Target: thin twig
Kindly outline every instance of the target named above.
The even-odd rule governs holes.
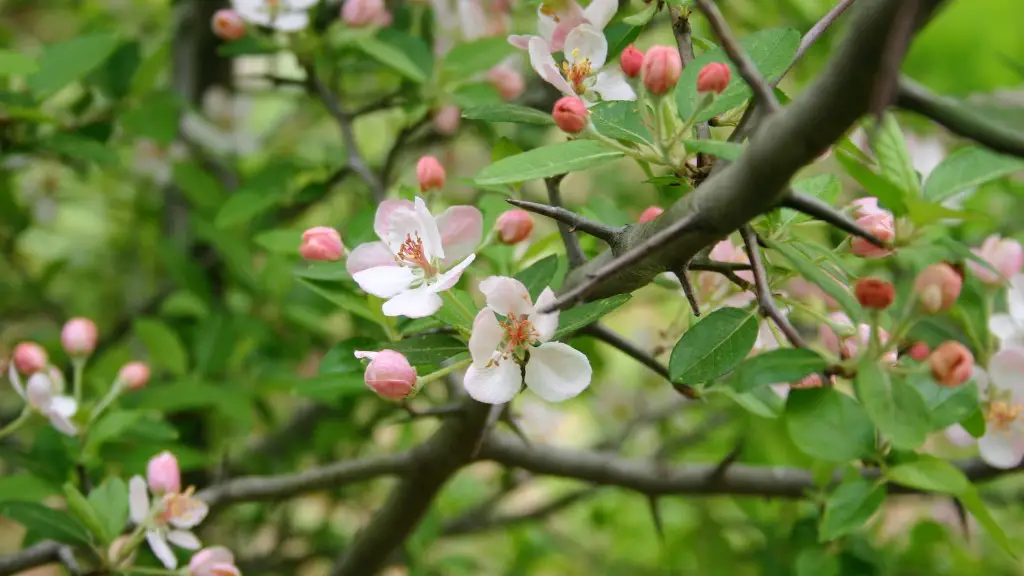
[[[579,241],[569,225],[559,222],[557,226],[565,247],[569,268],[572,269],[583,265],[587,261]],[[550,205],[557,208],[562,208],[562,201],[560,191],[560,185],[564,175],[557,176],[545,179]]]
[[[746,271],[751,269],[750,264],[746,263],[734,262],[716,261],[708,259],[695,258],[687,265],[688,269],[695,271],[709,271],[713,272],[738,271]]]
[[[386,185],[390,181],[391,175],[397,163],[399,153],[403,147],[414,133],[430,121],[429,116],[425,116],[416,122],[404,127],[397,135],[385,159],[381,172],[381,181]]]
[[[690,64],[695,58],[692,42],[692,31],[689,19],[689,9],[685,14],[679,9],[669,6],[672,19],[672,27],[681,61],[684,68]],[[698,139],[711,139],[709,122],[696,122],[695,128]],[[697,156],[697,168],[704,168],[713,158],[700,152]]]
[[[548,217],[568,226],[571,231],[580,230],[598,238],[610,244],[614,242],[616,238],[625,229],[621,227],[613,227],[600,222],[588,219],[564,208],[545,204],[508,198],[506,202],[522,209]]]
[[[744,225],[741,229],[741,233],[747,254],[752,266],[752,272],[754,277],[757,297],[761,312],[775,323],[794,347],[803,348],[807,346],[803,339],[777,306],[773,297],[761,255],[756,234],[750,225]]]
[[[780,109],[779,103],[772,89],[762,76],[751,59],[743,50],[733,35],[729,26],[715,4],[712,0],[697,0],[697,4],[708,20],[714,32],[721,42],[722,47],[730,59],[735,65],[740,75],[754,92],[756,100],[770,111],[774,112]]]
[[[819,220],[825,222],[853,235],[858,236],[881,248],[891,248],[891,246],[860,226],[851,218],[824,202],[816,198],[792,192],[782,201],[782,206],[793,209]]]
[[[804,55],[807,51],[855,1],[856,0],[841,0],[837,4],[802,37],[796,52],[788,67],[774,80],[769,84],[773,87],[777,86],[779,82],[795,65]]]
[[[687,300],[695,317],[700,317],[701,313],[694,288],[689,278],[688,271],[688,266],[685,265],[680,267],[674,272],[679,282]]]
[[[697,392],[688,385],[671,382],[671,377],[668,368],[648,353],[622,337],[613,331],[602,325],[595,323],[583,328],[580,333],[593,337],[619,350],[669,381],[675,390],[687,398],[692,399],[700,398]]]

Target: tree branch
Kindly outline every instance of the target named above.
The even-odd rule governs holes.
[[[622,229],[588,219],[562,207],[508,198],[506,202],[519,208],[545,216],[569,227],[569,231],[581,230],[608,243],[613,242]]]
[[[67,546],[53,541],[44,541],[31,546],[14,554],[6,556],[0,556],[0,576],[10,576],[43,565],[61,562],[61,550]]]
[[[689,278],[688,271],[688,266],[685,265],[675,270],[674,274],[679,282],[690,307],[695,317],[700,317],[701,315],[697,299],[695,290]]]
[[[824,202],[813,197],[793,192],[783,199],[782,206],[798,211],[814,218],[832,225],[847,233],[863,238],[874,245],[883,248],[891,248],[891,246],[860,226],[851,218]]]
[[[681,61],[684,68],[690,64],[695,57],[692,42],[692,31],[689,19],[689,11],[684,15],[680,9],[669,6],[672,22],[672,27]],[[710,139],[711,135],[709,123],[705,121],[696,123],[695,127],[697,139]],[[697,157],[697,167],[704,167],[708,162],[709,157],[701,152]]]
[[[794,347],[803,348],[807,347],[806,343],[775,303],[767,277],[756,235],[751,225],[746,225],[741,228],[741,232],[747,254],[752,266],[758,303],[762,314],[772,320],[779,328]]]
[[[566,250],[568,263],[570,270],[584,265],[587,261],[578,239],[575,235],[570,226],[559,221],[558,228],[561,237]],[[562,203],[560,192],[560,185],[564,175],[557,176],[545,179],[550,205],[557,208],[562,208]]]
[[[779,103],[772,89],[761,75],[754,63],[744,51],[733,35],[730,28],[713,0],[697,0],[698,5],[710,24],[717,37],[720,39],[722,47],[730,59],[735,65],[740,75],[753,91],[757,102],[771,112],[777,111],[780,107]]]
[[[657,374],[671,382],[671,378],[668,368],[646,352],[613,331],[602,325],[595,323],[582,329],[579,333],[595,338],[621,351]],[[672,383],[673,387],[681,394],[692,400],[699,397],[691,387],[683,384]]]
[[[856,0],[840,0],[837,4],[802,37],[795,54],[788,67],[773,81],[769,84],[773,87],[777,86],[779,82],[795,65],[804,55],[807,51]]]
[[[899,80],[897,103],[899,107],[912,111],[931,119],[956,134],[973,140],[995,151],[1024,158],[1024,134],[1004,125],[995,123],[972,110],[957,100],[932,93],[923,86],[904,76]]]

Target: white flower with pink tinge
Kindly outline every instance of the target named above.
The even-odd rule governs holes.
[[[164,494],[151,506],[146,480],[139,476],[133,476],[129,483],[129,507],[130,517],[137,526],[145,526],[147,542],[154,554],[168,570],[175,570],[178,564],[177,558],[170,547],[169,542],[184,549],[195,550],[201,548],[201,541],[189,530],[202,522],[209,510],[206,503],[196,498],[191,487],[183,492],[169,492]]]
[[[986,399],[983,409],[987,426],[984,435],[976,440],[960,425],[956,424],[946,429],[946,436],[957,446],[968,446],[976,441],[982,459],[991,466],[1003,469],[1015,468],[1024,460],[1024,348],[1005,348],[991,358],[987,371],[976,368],[971,376]]]
[[[558,312],[542,313],[537,311],[557,300],[549,287],[540,294],[535,306],[524,284],[512,278],[493,276],[480,282],[480,290],[486,297],[486,307],[478,313],[474,321],[469,346],[472,362],[464,378],[464,386],[471,397],[483,403],[500,404],[510,401],[520,390],[524,382],[535,394],[550,402],[563,401],[578,395],[590,385],[592,369],[586,355],[563,343],[550,341],[558,327]]]
[[[473,206],[453,206],[435,219],[422,199],[417,197],[414,202],[403,200],[387,200],[381,203],[375,216],[374,229],[381,241],[358,245],[348,257],[346,268],[363,290],[378,297],[388,299],[381,308],[386,316],[425,317],[435,313],[443,305],[439,293],[452,288],[475,257],[474,251],[482,237],[482,214]]]
[[[318,0],[232,0],[232,6],[244,20],[252,24],[269,27],[284,32],[295,32],[307,28],[310,22],[308,11],[320,1]]]
[[[17,370],[15,362],[11,362],[9,369],[8,376],[15,391],[33,409],[48,419],[54,428],[65,435],[73,436],[77,434],[77,428],[71,421],[78,408],[77,402],[72,397],[63,395],[64,385],[63,378],[55,368],[45,369],[37,372],[30,377],[26,385],[23,385]]]
[[[1024,347],[1024,275],[1019,274],[1010,279],[1010,286],[1007,292],[1007,299],[1008,309],[1006,313],[993,314],[989,321],[989,330],[999,339],[1001,348]]]
[[[577,96],[584,100],[588,107],[605,100],[631,101],[636,99],[635,93],[618,66],[601,72],[607,60],[608,50],[607,40],[601,31],[588,24],[582,24],[573,29],[566,38],[564,47],[565,61],[560,69],[552,56],[552,47],[541,37],[532,37],[529,41],[530,64],[542,78],[567,96]]]
[[[600,31],[606,27],[618,9],[618,0],[593,0],[584,10],[576,0],[557,0],[541,3],[538,9],[538,28],[539,36],[523,35],[512,35],[508,37],[509,44],[521,49],[528,49],[535,38],[542,41],[551,48],[549,53],[563,50],[569,34],[580,25],[588,24]]]

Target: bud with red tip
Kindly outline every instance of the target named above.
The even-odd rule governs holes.
[[[370,362],[364,374],[364,378],[366,385],[381,397],[392,400],[399,400],[408,397],[414,389],[417,379],[417,374],[404,355],[395,351],[386,349],[376,352],[355,351],[355,357],[360,358],[369,358]]]
[[[572,96],[566,96],[561,98],[555,103],[552,114],[556,125],[562,130],[567,133],[574,134],[582,132],[587,127],[588,112],[585,104],[580,98]]]
[[[634,78],[640,74],[644,58],[644,53],[630,44],[623,51],[620,56],[620,66],[623,73],[630,78]]]
[[[35,342],[21,342],[15,347],[12,358],[14,365],[20,373],[27,376],[43,370],[48,365],[48,356],[44,348]]]
[[[654,46],[647,51],[642,60],[642,80],[648,91],[656,95],[663,95],[672,89],[677,83],[682,71],[682,63],[678,50],[667,46]]]
[[[150,459],[147,465],[147,482],[151,491],[155,494],[178,494],[181,490],[181,474],[179,464],[175,456],[168,451],[164,451]]]
[[[946,341],[936,348],[929,357],[929,362],[933,376],[939,385],[950,387],[955,387],[963,384],[970,379],[974,365],[974,359],[972,353],[961,343],[954,341]]]
[[[726,64],[717,62],[711,62],[703,67],[698,73],[697,82],[697,89],[698,93],[712,93],[721,94],[729,85],[731,73],[729,68]]]
[[[218,37],[224,40],[231,41],[238,40],[246,35],[246,29],[245,22],[235,10],[229,9],[220,9],[214,15],[211,22],[213,32]]]
[[[319,226],[310,228],[303,232],[302,239],[299,249],[300,254],[305,260],[322,261],[338,261],[345,251],[339,234],[334,228]]]
[[[664,211],[663,209],[657,206],[650,206],[643,211],[640,215],[638,219],[638,223],[645,223],[653,220],[660,216]]]
[[[960,294],[963,283],[962,277],[949,265],[945,263],[936,263],[925,268],[918,276],[915,281],[914,290],[922,310],[928,313],[935,313],[947,310],[953,306]]]
[[[922,362],[928,359],[931,351],[927,343],[921,341],[917,341],[911,345],[907,352],[907,355],[917,362]]]
[[[136,361],[125,365],[120,369],[118,379],[131,390],[137,390],[146,386],[150,377],[150,371],[148,365],[142,362]]]
[[[860,304],[866,308],[876,310],[885,310],[892,304],[895,298],[895,289],[892,284],[879,278],[871,277],[858,279],[856,283],[854,292]]]
[[[351,27],[356,28],[371,26],[378,26],[385,27],[391,24],[392,16],[387,10],[383,0],[345,0],[341,10],[341,16],[344,22]]]
[[[880,210],[857,219],[856,224],[863,229],[869,232],[883,242],[891,242],[895,237],[895,222],[892,214],[884,210]],[[879,247],[859,235],[851,240],[851,252],[858,256],[871,259],[884,257],[892,253],[891,249]]]
[[[424,156],[419,159],[416,169],[416,173],[420,189],[423,192],[436,189],[441,189],[445,186],[446,178],[446,171],[436,157],[432,156]]]
[[[71,318],[63,327],[61,333],[61,342],[66,353],[73,358],[81,358],[90,356],[95,349],[98,337],[97,327],[94,322],[86,318]]]
[[[516,244],[528,238],[534,227],[534,222],[530,213],[524,210],[517,209],[507,211],[501,214],[496,221],[495,228],[498,233],[500,241],[505,244]]]

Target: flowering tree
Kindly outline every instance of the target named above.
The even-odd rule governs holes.
[[[890,565],[931,572],[1011,569],[1019,523],[985,482],[1020,470],[1024,456],[1024,257],[1014,214],[1019,214],[1024,145],[1020,106],[937,96],[899,71],[919,32],[945,16],[941,0],[842,0],[796,28],[737,26],[751,14],[738,7],[725,16],[712,0],[658,2],[451,0],[400,3],[381,0],[177,0],[172,9],[111,3],[72,18],[80,30],[35,46],[12,29],[0,56],[0,216],[5,278],[0,344],[13,393],[0,396],[0,521],[5,525],[0,575],[54,564],[73,574],[298,574],[320,559],[334,575],[371,575],[401,565],[416,573],[674,573],[680,571],[881,574]],[[962,526],[890,519],[907,502],[956,506]],[[937,159],[921,168],[921,144],[907,126],[945,134]],[[890,551],[880,533],[895,524],[912,546]],[[995,554],[971,554],[956,530],[968,530]],[[459,546],[469,535],[484,538],[481,548]],[[932,551],[938,543],[958,551],[954,558]],[[11,22],[39,15],[29,4]]]

